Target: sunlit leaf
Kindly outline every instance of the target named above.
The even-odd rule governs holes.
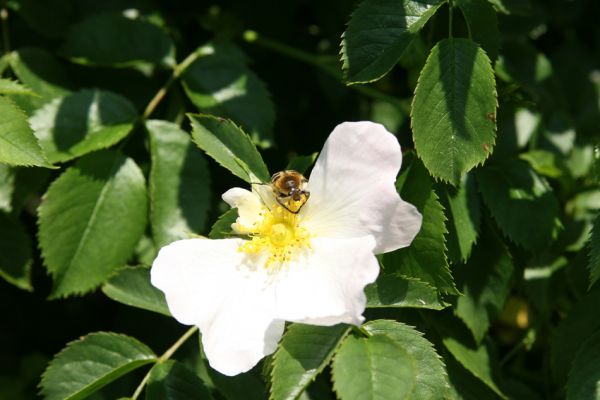
[[[10,100],[6,97],[0,96],[0,114],[2,117],[2,124],[0,124],[0,162],[13,165],[34,166],[51,167],[27,120],[27,115]]]
[[[109,147],[124,138],[133,129],[133,123],[137,116],[136,110],[127,99],[119,95],[108,92],[96,90],[84,90],[62,98],[55,99],[40,109],[29,119],[36,136],[51,162],[64,162],[93,151]]]
[[[146,192],[144,176],[134,161],[116,152],[97,152],[80,160],[52,183],[39,210],[39,241],[46,267],[53,277],[54,283],[52,298],[78,293],[84,293],[103,283],[115,269],[123,266],[133,251],[145,229],[147,208]]]
[[[123,375],[146,364],[156,362],[156,356],[147,346],[135,339],[124,335],[103,332],[101,333],[93,333],[70,343],[59,353],[54,358],[44,373],[41,383],[41,392],[46,400],[75,400],[85,398],[99,389]]]
[[[217,162],[237,176],[249,183],[269,182],[270,178],[268,170],[255,146],[245,132],[229,120],[202,114],[188,114],[192,124],[192,136],[195,143]]]
[[[251,137],[255,143],[265,148],[272,144],[272,130],[275,117],[274,107],[265,84],[247,66],[246,58],[237,47],[231,44],[209,44],[201,49],[202,56],[187,68],[183,76],[183,82],[186,93],[190,99],[201,111],[229,119],[240,125]]]
[[[416,150],[426,167],[434,177],[457,185],[460,181],[461,175],[485,161],[492,151],[495,143],[496,115],[497,105],[494,74],[488,57],[475,42],[467,39],[457,39],[450,38],[441,41],[432,49],[425,65],[421,72],[412,105],[412,125]]]
[[[230,237],[232,234],[232,230],[231,225],[236,222],[238,217],[238,213],[237,208],[232,208],[221,215],[211,228],[209,235],[210,239],[221,239]]]

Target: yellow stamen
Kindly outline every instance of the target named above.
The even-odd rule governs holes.
[[[274,264],[281,265],[290,261],[298,254],[299,250],[311,248],[310,243],[309,236],[305,229],[299,226],[297,219],[297,215],[276,204],[272,210],[262,213],[262,220],[255,226],[248,228],[251,239],[240,246],[239,250],[250,255],[259,255],[266,254],[267,256],[265,267],[269,267]]]

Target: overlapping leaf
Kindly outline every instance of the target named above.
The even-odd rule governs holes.
[[[409,398],[415,388],[418,369],[418,365],[416,361],[404,347],[395,340],[386,335],[374,335],[367,338],[358,338],[351,336],[345,339],[334,358],[332,371],[335,391],[341,400],[348,400],[361,398],[368,399],[376,399]],[[391,375],[390,371],[395,371]]]
[[[40,109],[29,119],[36,136],[51,162],[64,162],[93,151],[109,147],[124,138],[133,129],[133,123],[137,116],[136,110],[127,99],[119,95],[99,90],[83,90],[65,97],[55,99]]]
[[[440,199],[447,211],[446,215],[448,219],[447,224],[447,228],[449,232],[448,239],[448,250],[449,258],[455,263],[465,262],[469,257],[471,253],[472,247],[477,240],[479,234],[481,214],[481,204],[475,183],[474,175],[470,174],[465,174],[459,188],[442,187],[440,191]]]
[[[330,327],[315,326],[299,324],[293,324],[286,332],[274,357],[273,363],[271,387],[271,398],[275,400],[292,399],[298,398],[310,383],[328,364],[343,337],[350,329],[347,325],[341,324]]]
[[[446,256],[445,237],[446,232],[444,210],[440,203],[437,195],[433,189],[433,181],[422,164],[415,158],[407,173],[401,193],[401,197],[405,200],[416,206],[423,216],[421,229],[409,247],[384,255],[384,264],[388,270],[399,273],[407,277],[413,277],[434,287],[441,292],[450,293],[457,293],[448,265]]]
[[[348,83],[361,83],[374,81],[385,75],[396,63],[408,48],[418,32],[435,13],[443,1],[439,0],[364,0],[353,14],[344,33],[342,44],[342,53],[343,67],[346,72]]]
[[[491,153],[495,143],[496,115],[497,105],[494,74],[488,57],[475,42],[467,39],[457,39],[450,38],[441,41],[432,49],[425,65],[421,72],[412,105],[412,124],[414,141],[417,153],[433,176],[454,185],[458,184],[463,174],[484,161]]]
[[[559,208],[557,200],[551,188],[546,181],[538,176],[524,161],[508,159],[499,164],[487,166],[476,172],[477,181],[484,200],[496,222],[503,232],[516,243],[533,251],[538,251],[548,244],[556,236],[561,224],[559,218]]]
[[[41,48],[27,47],[18,50],[10,54],[9,60],[11,68],[20,81],[39,96],[21,95],[15,94],[10,96],[25,110],[30,113],[52,99],[57,97],[61,97],[69,94],[71,85],[69,78],[64,65],[60,62],[56,56]]]
[[[150,196],[151,224],[155,245],[159,248],[176,240],[187,238],[194,233],[199,233],[203,231],[209,206],[210,180],[206,161],[201,152],[192,142],[189,135],[180,129],[177,125],[164,121],[155,120],[146,122],[147,129],[150,135],[150,142],[152,165],[150,175]]]
[[[20,109],[8,98],[0,96],[0,115],[2,115],[2,124],[0,124],[0,162],[13,165],[34,166],[51,167],[27,120],[26,114]]]
[[[451,397],[449,395],[450,387],[444,364],[442,360],[431,343],[424,338],[422,333],[407,325],[393,321],[387,320],[377,320],[366,323],[362,328],[371,335],[384,335],[392,339],[404,348],[417,365],[415,379],[415,385],[413,390],[408,398],[427,400],[431,400],[443,398],[446,399]]]
[[[133,338],[123,335],[111,333],[94,333],[70,343],[54,358],[44,373],[41,383],[41,392],[47,400],[75,400],[85,398],[99,389],[123,375],[139,367],[156,361],[156,356],[147,346]]]
[[[183,83],[187,95],[200,111],[231,119],[249,133],[254,142],[265,148],[272,144],[272,130],[275,117],[274,107],[265,84],[247,67],[245,57],[238,48],[231,44],[210,44],[201,49],[202,56],[187,68],[183,76]]]
[[[259,153],[247,134],[232,122],[228,120],[207,115],[197,114],[189,114],[192,125],[192,136],[195,143],[217,162],[245,181],[251,183],[268,182],[270,178],[267,168]]]
[[[511,257],[504,245],[493,231],[486,229],[466,265],[457,265],[454,269],[457,285],[463,296],[458,297],[455,312],[463,321],[471,331],[477,343],[482,341],[491,323],[499,314],[509,293],[512,274],[514,269]]]
[[[434,323],[436,328],[442,337],[443,344],[460,364],[485,384],[501,398],[506,398],[506,397],[496,382],[495,369],[496,364],[490,351],[488,344],[476,345],[473,341],[468,332],[459,321],[446,314],[436,316]]]
[[[51,185],[39,210],[39,241],[46,267],[54,279],[53,297],[86,292],[103,283],[115,269],[124,265],[136,246],[145,229],[147,205],[145,182],[141,171],[134,161],[116,152],[96,152],[84,158],[68,169]]]

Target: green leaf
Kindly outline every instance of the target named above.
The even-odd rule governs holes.
[[[418,366],[414,359],[406,349],[394,340],[386,335],[374,335],[367,338],[358,338],[350,336],[345,339],[334,358],[332,371],[335,390],[340,399],[406,399],[411,398],[411,394],[415,389]]]
[[[577,353],[572,365],[567,384],[567,400],[600,400],[600,368],[597,367],[600,365],[600,330],[585,341]]]
[[[416,366],[415,386],[409,398],[424,400],[433,400],[449,398],[450,387],[444,364],[442,360],[431,343],[423,337],[423,334],[414,328],[404,324],[389,320],[377,320],[368,322],[362,327],[366,332],[372,335],[384,335],[393,340],[405,350],[415,362]]]
[[[78,161],[51,184],[39,209],[39,241],[46,267],[54,278],[53,298],[88,291],[103,283],[115,269],[124,265],[144,232],[146,222],[147,206],[145,183],[143,174],[134,161],[118,153],[109,151],[94,153]]]
[[[126,98],[110,92],[95,90],[83,90],[71,95],[53,100],[40,109],[30,118],[30,122],[41,145],[51,162],[64,162],[93,151],[109,147],[120,141],[132,130],[137,114],[135,108]]]
[[[133,338],[118,334],[101,332],[91,334],[70,343],[59,353],[55,356],[44,373],[41,382],[41,392],[46,400],[75,400],[84,398],[116,379],[139,367],[156,361],[156,356],[146,345]]]
[[[510,254],[498,236],[490,228],[484,232],[471,257],[466,265],[457,265],[454,269],[457,286],[464,296],[459,296],[456,304],[455,313],[469,328],[478,344],[482,341],[491,323],[500,313],[511,287],[511,279],[514,268]]]
[[[462,326],[458,320],[451,318],[447,315],[437,315],[434,321],[434,325],[442,337],[443,344],[457,360],[461,364],[470,372],[484,383],[499,396],[506,399],[506,397],[497,385],[494,373],[495,361],[490,353],[489,346],[485,343],[479,346],[475,345],[467,330]]]
[[[460,9],[464,16],[467,23],[469,36],[483,48],[491,60],[495,60],[498,56],[498,52],[500,47],[500,33],[498,27],[498,20],[496,12],[488,0],[456,0],[454,4]]]
[[[341,324],[329,327],[306,325],[295,323],[288,328],[274,356],[270,391],[272,400],[293,399],[298,398],[315,378],[329,363],[341,341],[350,329],[347,325]]]
[[[600,304],[600,285],[594,285],[588,293],[576,303],[567,316],[553,332],[550,343],[551,357],[551,365],[554,379],[559,387],[564,385],[567,381],[567,377],[574,359],[582,344],[588,338],[600,331],[600,318],[598,318],[598,304]]]
[[[483,199],[501,230],[516,243],[531,251],[540,251],[556,236],[561,225],[559,218],[559,205],[552,189],[545,180],[536,174],[525,161],[509,159],[497,164],[490,164],[477,171],[476,177]]]
[[[214,239],[222,239],[230,237],[232,234],[232,230],[231,225],[236,222],[238,216],[238,212],[237,208],[233,208],[223,213],[213,225],[209,234],[209,238]]]
[[[145,21],[127,18],[121,15],[103,14],[93,16],[72,27],[65,39],[60,51],[65,56],[75,62],[87,65],[122,67],[127,67],[142,63],[171,66],[175,64],[173,43],[165,31],[153,24]]]
[[[232,122],[228,120],[212,116],[200,114],[188,114],[192,124],[192,136],[195,143],[217,162],[237,176],[249,183],[266,182],[271,179],[267,168],[259,153],[247,134]]]
[[[465,368],[453,357],[449,355],[444,358],[444,360],[452,389],[452,395],[449,397],[458,400],[470,400],[493,399],[498,399],[498,396],[486,385]]]
[[[406,51],[417,34],[444,1],[435,0],[364,0],[352,15],[342,39],[342,60],[348,83],[363,83],[377,80],[384,76],[398,61]]]
[[[451,39],[441,40],[431,51],[426,63],[420,74],[412,105],[412,125],[416,150],[419,156],[433,176],[456,185],[460,182],[461,175],[481,163],[490,155],[495,143],[495,118],[497,104],[494,75],[489,58],[476,43],[467,39]]]
[[[18,94],[30,96],[38,96],[32,90],[18,82],[13,80],[0,78],[0,94],[5,95],[14,94]]]
[[[318,156],[318,151],[310,155],[302,156],[297,156],[291,159],[287,166],[286,165],[286,170],[294,170],[299,172],[304,175],[308,169],[313,165]]]
[[[151,369],[146,389],[146,400],[203,400],[212,399],[212,395],[208,389],[197,375],[182,363],[172,360],[168,360],[157,364]]]
[[[27,120],[26,114],[20,109],[8,98],[0,96],[0,114],[2,117],[2,122],[0,125],[0,162],[15,165],[32,166],[51,167],[46,158]]]
[[[22,225],[3,211],[0,211],[0,276],[10,283],[22,289],[31,291],[31,269],[32,259],[30,238]]]
[[[210,179],[207,163],[203,155],[192,142],[189,135],[183,131],[176,125],[169,122],[156,120],[147,122],[146,126],[150,135],[151,158],[152,162],[150,176],[150,194],[151,224],[155,245],[159,248],[179,239],[189,238],[191,233],[198,233],[203,232],[210,203]]]
[[[600,277],[600,213],[595,219],[593,225],[589,244],[590,248],[589,255],[589,262],[588,267],[590,274],[590,288]]]
[[[459,187],[455,189],[447,186],[440,187],[440,198],[443,205],[448,212],[446,214],[448,218],[447,225],[448,233],[448,251],[450,258],[454,263],[458,263],[466,261],[469,257],[473,246],[477,239],[480,227],[481,205],[473,174],[465,174]]]
[[[29,113],[40,107],[51,99],[68,95],[70,92],[69,88],[71,85],[70,80],[64,67],[58,59],[52,54],[43,49],[37,48],[23,48],[10,54],[9,60],[11,68],[21,83],[22,83],[35,92],[39,97],[13,95],[11,97],[23,108]]]
[[[368,285],[365,289],[365,293],[367,297],[367,308],[386,308],[390,307],[409,308],[419,308],[440,310],[446,307],[445,303],[441,299],[436,289],[432,286],[415,278],[409,278],[399,275],[380,275],[375,283]]]
[[[236,46],[226,43],[220,44],[211,44],[198,49],[202,56],[189,66],[183,75],[183,86],[187,95],[200,111],[231,119],[249,133],[254,142],[262,147],[269,147],[272,143],[272,130],[275,118],[274,106],[265,84],[247,67],[246,57]]]
[[[437,195],[433,189],[433,181],[420,161],[414,159],[405,177],[398,180],[398,184],[404,181],[401,192],[401,197],[408,202],[416,206],[423,216],[421,229],[409,247],[385,254],[383,263],[390,273],[398,273],[405,277],[415,278],[436,288],[441,292],[453,294],[458,294],[450,272],[446,255],[445,237],[446,233],[444,209],[440,203]]]
[[[163,292],[155,288],[150,282],[150,272],[149,268],[141,267],[126,267],[121,270],[106,283],[102,286],[102,290],[106,296],[118,302],[131,306],[159,313],[167,316],[171,316]]]

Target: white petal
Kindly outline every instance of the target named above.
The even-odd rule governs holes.
[[[284,321],[274,320],[274,294],[272,288],[267,282],[268,276],[260,269],[253,272],[254,266],[244,265],[245,260],[244,253],[238,252],[238,248],[242,241],[238,239],[217,240],[197,239],[177,241],[161,249],[153,265],[151,272],[151,283],[164,292],[170,312],[180,323],[198,326],[201,330],[204,349],[211,366],[223,374],[234,375],[251,369],[260,359],[274,351],[283,331]]]
[[[380,124],[369,122],[346,122],[337,126],[327,140],[309,178],[310,199],[301,211],[304,226],[312,233],[328,237],[358,237],[372,234],[377,242],[374,252],[378,254],[408,246],[420,229],[422,217],[414,206],[403,201],[396,192],[395,181],[401,165],[402,156],[398,140]]]
[[[374,240],[371,235],[359,238],[341,239],[315,238],[311,241],[312,251],[304,258],[287,266],[285,270],[279,271],[276,286],[277,317],[290,321],[321,325],[334,325],[338,323],[346,323],[360,325],[364,319],[362,316],[366,303],[364,288],[367,284],[374,282],[379,272],[378,262],[373,254]]]
[[[261,212],[262,214],[266,210],[260,198],[253,192],[240,188],[234,188],[230,189],[222,195],[223,200],[229,204],[233,208],[238,208],[238,217],[236,221],[232,226],[232,229],[239,234],[247,234],[254,231],[262,219]]]

